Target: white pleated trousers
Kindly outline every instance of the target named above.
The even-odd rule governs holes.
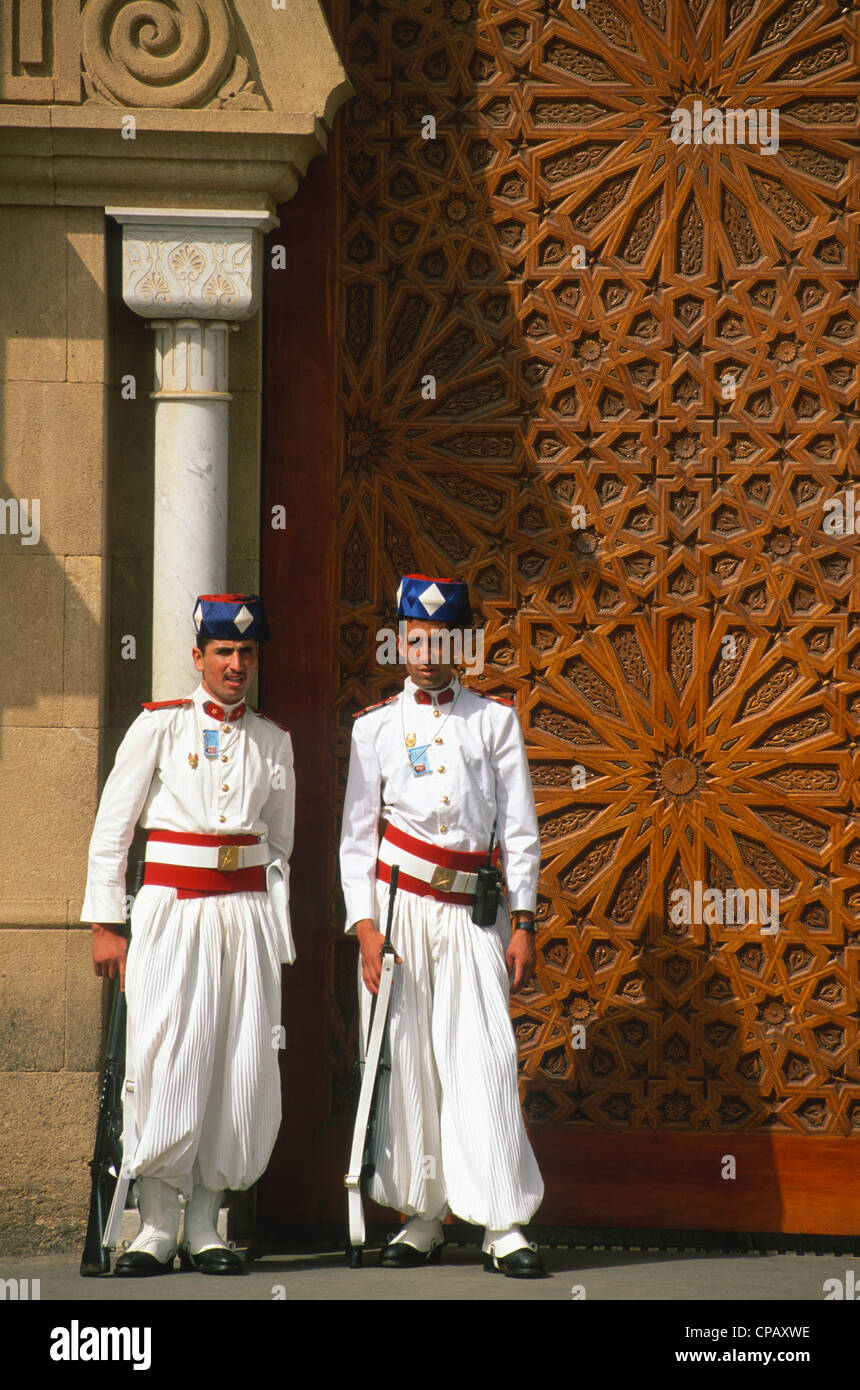
[[[529,1220],[543,1199],[543,1183],[525,1130],[517,1090],[517,1048],[509,1014],[509,983],[499,931],[475,926],[468,907],[444,904],[406,892],[397,892],[391,940],[403,964],[395,966],[389,1021],[390,1073],[384,1073],[380,1089],[371,1198],[382,1205],[428,1219],[442,1218],[449,1209],[464,1221],[500,1231]],[[377,881],[377,924],[385,931],[389,885]],[[368,1031],[372,997],[360,981],[365,1038]]]
[[[126,1078],[134,1087],[125,1104],[124,1152],[131,1174],[162,1179],[189,1194],[194,1159],[198,1160],[202,1184],[213,1190],[244,1190],[264,1172],[277,1136],[281,1115],[278,1057],[281,976],[276,927],[265,892],[246,892],[180,900],[172,888],[145,885],[137,895],[132,912],[132,936],[125,979],[128,1010]]]

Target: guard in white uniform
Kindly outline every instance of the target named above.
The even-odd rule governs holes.
[[[94,923],[95,973],[125,975],[128,1009],[123,1170],[137,1181],[142,1230],[114,1269],[120,1276],[170,1271],[177,1248],[181,1193],[187,1199],[181,1255],[183,1266],[214,1274],[239,1272],[242,1263],[217,1234],[217,1216],[224,1189],[245,1190],[267,1166],[281,1118],[278,1060],[281,963],[295,959],[288,909],[288,862],[293,843],[295,787],[290,733],[242,702],[257,665],[258,643],[269,635],[263,605],[255,595],[204,595],[195,605],[195,664],[202,682],[188,698],[145,705],[123,740],[104,789],[90,845],[88,879],[81,920]],[[126,969],[123,928],[127,855],[137,822],[148,831],[144,883],[134,902]]]
[[[534,916],[541,847],[521,726],[509,702],[477,694],[452,676],[452,663],[430,650],[431,641],[471,622],[466,584],[419,575],[403,577],[398,594],[398,616],[405,628],[407,676],[402,693],[355,716],[340,853],[348,932],[358,935],[361,951],[363,1025],[367,1031],[372,993],[377,989],[391,865],[400,866],[391,941],[400,960],[395,970],[389,1025],[391,1071],[381,1086],[370,1197],[411,1218],[382,1252],[381,1263],[390,1267],[421,1264],[438,1258],[443,1240],[442,1219],[449,1209],[465,1221],[484,1226],[485,1266],[519,1278],[544,1274],[540,1258],[518,1227],[537,1211],[544,1186],[524,1128],[517,1092],[517,1049],[509,1014],[509,971],[515,988],[523,987],[534,971]],[[502,897],[494,927],[482,928],[471,919],[477,869],[486,863],[494,824],[506,882],[507,905]]]

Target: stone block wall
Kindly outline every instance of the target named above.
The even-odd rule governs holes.
[[[101,993],[88,960],[88,942],[77,921],[83,894],[87,841],[97,799],[104,684],[104,625],[107,577],[104,566],[106,369],[106,285],[104,215],[100,209],[8,206],[0,221],[0,491],[4,503],[18,503],[17,533],[9,504],[0,511],[0,637],[6,674],[0,694],[0,960],[0,1187],[4,1195],[0,1252],[48,1250],[77,1232],[86,1192],[97,1101],[96,1073],[101,1046]],[[38,501],[39,529],[25,535],[20,504],[26,498],[31,525]]]
[[[151,639],[154,409],[152,333],[121,301],[120,230],[98,208],[6,206],[0,222],[0,497],[17,503],[39,501],[38,543],[13,528],[9,508],[0,508],[0,627],[5,675],[0,694],[0,1040],[0,1255],[76,1247],[84,1236],[102,1057],[104,989],[91,970],[89,926],[78,922],[86,875],[87,847],[99,794],[119,742],[151,688]],[[242,589],[258,585],[261,383],[261,316],[257,315],[231,336],[229,588]],[[188,626],[189,690],[197,682],[189,654],[194,639],[189,613],[177,617]],[[135,637],[135,658],[123,658],[123,638]]]

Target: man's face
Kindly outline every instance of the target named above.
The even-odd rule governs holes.
[[[453,668],[451,657],[451,635],[446,624],[416,619],[407,619],[405,652],[400,634],[398,642],[401,658],[405,660],[408,675],[419,688],[427,690],[441,689],[449,683]],[[430,642],[432,634],[436,634],[436,644]],[[448,660],[440,659],[447,656]]]
[[[202,681],[205,689],[216,700],[224,704],[236,704],[244,697],[258,666],[258,643],[254,640],[233,641],[216,639],[208,643],[203,654],[197,646],[193,650],[194,668],[202,674]]]

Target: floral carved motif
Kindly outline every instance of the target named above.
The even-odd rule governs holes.
[[[259,271],[255,270],[251,230],[197,227],[190,236],[182,230],[142,226],[125,227],[123,242],[124,299],[133,310],[145,317],[162,317],[176,315],[213,319],[245,319],[255,312],[259,297],[258,283]]]

